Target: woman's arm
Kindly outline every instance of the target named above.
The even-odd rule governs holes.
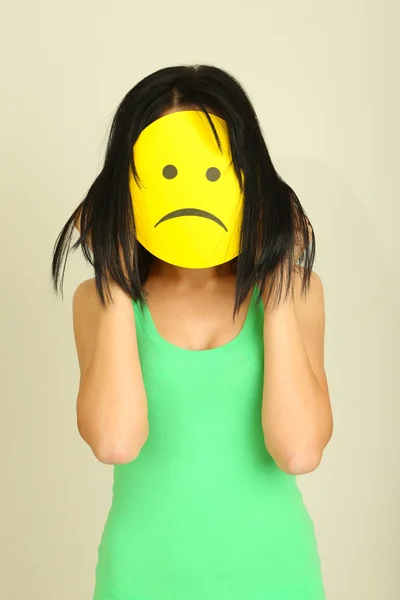
[[[110,282],[110,290],[115,303],[108,302],[107,307],[103,308],[98,298],[94,279],[90,279],[78,285],[73,298],[73,313],[74,333],[81,375],[77,400],[77,412],[78,428],[82,437],[89,445],[97,459],[106,464],[121,464],[129,462],[137,457],[147,438],[148,430],[147,401],[139,359],[136,337],[136,330],[132,300],[116,285]]]
[[[147,438],[149,429],[146,396],[138,353],[133,305],[130,297],[114,282],[110,282],[110,290],[114,303],[107,299],[106,309],[100,304],[94,278],[81,283],[76,290],[73,299],[73,314],[74,334],[80,369],[80,381],[77,402],[77,414],[78,428],[82,437],[89,445],[97,459],[106,464],[123,464],[131,461],[137,457]],[[79,233],[81,229],[81,210],[74,221]],[[90,236],[87,244],[91,249]]]
[[[281,302],[274,311],[265,310],[264,329],[264,348],[265,352],[264,387],[262,410],[262,421],[266,447],[280,469],[294,475],[305,473],[315,470],[321,461],[323,450],[331,438],[333,427],[333,420],[327,381],[324,368],[324,337],[325,323],[324,300],[322,282],[316,273],[312,271],[309,291],[306,297],[300,295],[300,274],[296,272],[293,299],[289,296],[285,302]]]

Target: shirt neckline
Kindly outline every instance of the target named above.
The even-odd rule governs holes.
[[[231,352],[243,345],[257,325],[261,314],[261,310],[258,303],[257,294],[258,289],[256,285],[253,290],[251,298],[243,325],[238,334],[231,340],[224,344],[214,348],[202,350],[193,350],[181,347],[165,339],[159,332],[156,327],[147,304],[141,306],[139,302],[132,300],[134,308],[136,322],[152,344],[174,357],[190,360],[200,361],[205,360],[213,360]]]

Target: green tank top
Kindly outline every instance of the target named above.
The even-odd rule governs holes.
[[[237,337],[225,345],[211,350],[196,351],[179,348],[162,338],[155,326],[148,308],[133,301],[140,359],[148,401],[150,431],[148,439],[137,459],[128,464],[114,466],[113,500],[99,548],[94,600],[325,600],[318,553],[313,524],[304,505],[295,477],[280,471],[266,449],[261,424],[264,355],[263,348],[263,305],[257,302],[254,291],[244,325]]]

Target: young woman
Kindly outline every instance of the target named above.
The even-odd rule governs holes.
[[[61,232],[54,249],[52,274],[56,290],[62,289],[62,278],[75,225],[81,233],[76,243],[94,267],[95,277],[80,284],[73,297],[74,331],[81,375],[77,400],[78,431],[101,462],[114,465],[113,501],[99,547],[94,600],[323,600],[325,596],[313,524],[304,505],[294,476],[316,470],[332,433],[332,416],[324,362],[324,301],[321,280],[312,269],[315,253],[314,231],[294,191],[276,174],[252,106],[240,84],[226,72],[211,66],[165,68],[145,78],[126,94],[115,115],[102,171]]]

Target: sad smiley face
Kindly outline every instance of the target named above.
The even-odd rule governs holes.
[[[206,116],[200,111],[179,111],[164,116],[155,121],[142,131],[134,147],[134,159],[139,181],[130,174],[130,189],[136,226],[137,239],[146,249],[159,258],[174,265],[189,268],[205,268],[225,263],[238,255],[243,203],[243,196],[232,163],[226,122],[218,117],[210,115],[221,144],[220,149]]]

